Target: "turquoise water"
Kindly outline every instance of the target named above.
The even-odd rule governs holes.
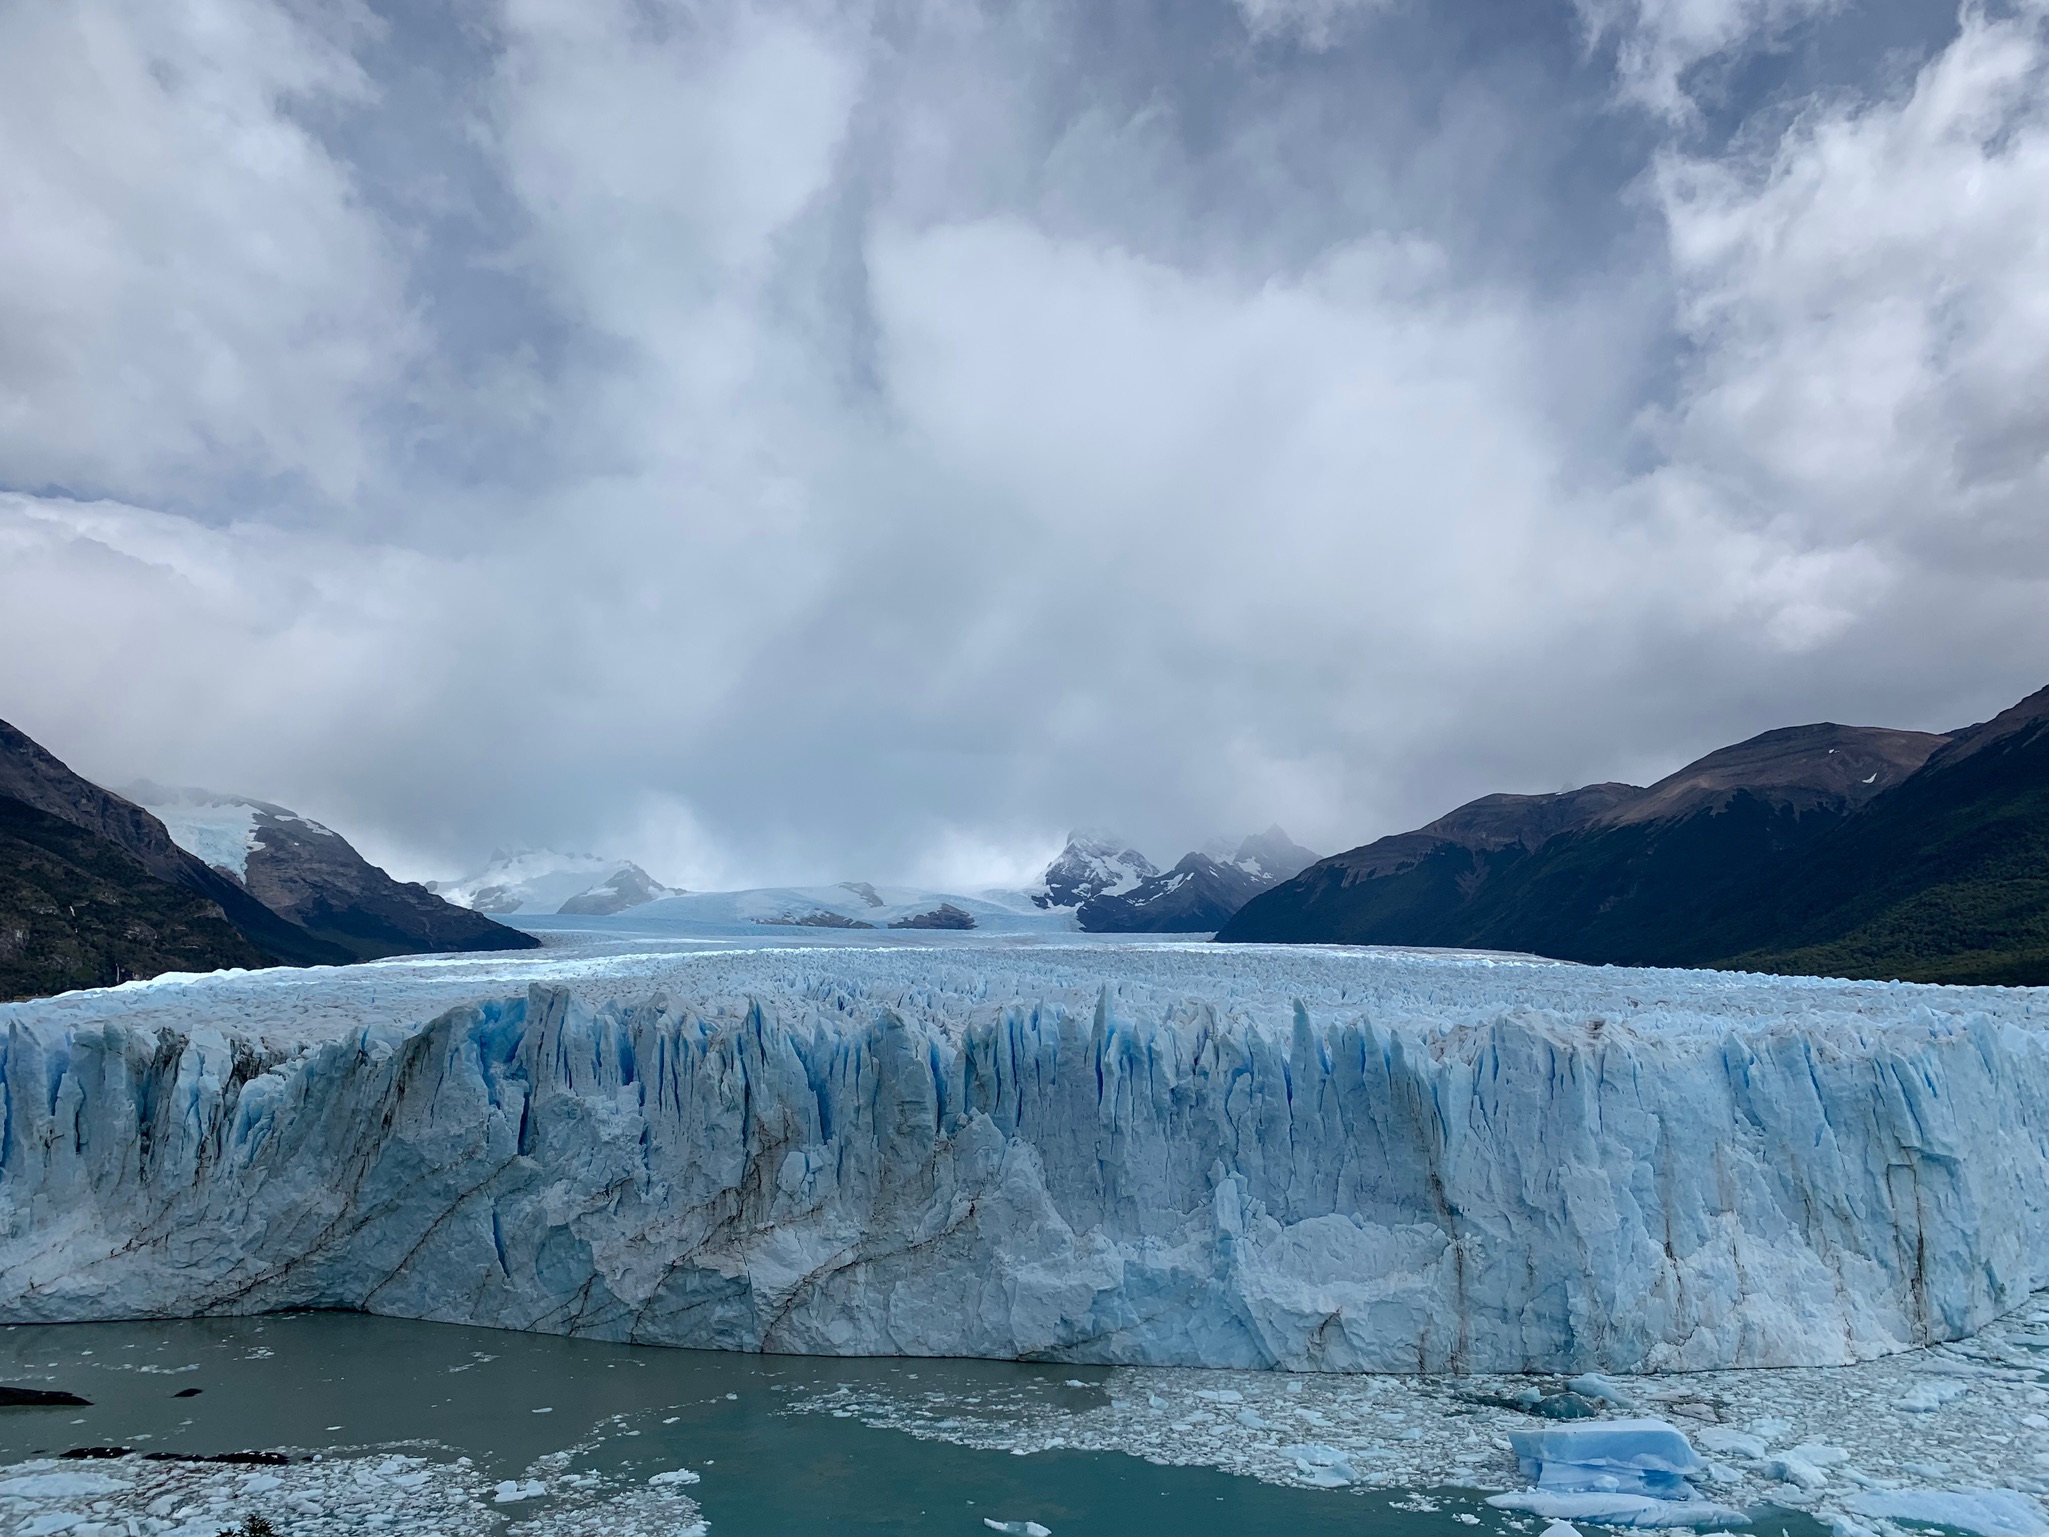
[[[623,1346],[345,1314],[315,1313],[248,1319],[0,1328],[0,1382],[67,1389],[93,1400],[92,1408],[0,1410],[0,1461],[92,1445],[206,1454],[264,1449],[353,1453],[397,1446],[472,1459],[494,1479],[518,1477],[536,1458],[576,1447],[573,1466],[634,1477],[685,1465],[703,1474],[691,1491],[716,1537],[987,1537],[981,1518],[1039,1521],[1060,1537],[1232,1534],[1236,1537],[1321,1537],[1343,1533],[1451,1537],[1460,1511],[1498,1532],[1506,1525],[1474,1495],[1438,1490],[1436,1512],[1392,1509],[1400,1493],[1294,1489],[1196,1468],[1163,1467],[1117,1453],[1058,1451],[1022,1456],[943,1444],[826,1413],[790,1413],[789,1403],[844,1386],[862,1395],[979,1397],[989,1412],[1030,1397],[1077,1413],[1103,1401],[1101,1370],[991,1362],[773,1357]]]

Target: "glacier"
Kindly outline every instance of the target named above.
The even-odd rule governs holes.
[[[2049,1000],[2040,993],[1599,968],[1450,953],[1017,941],[464,956],[344,968],[177,977],[0,1008],[0,1323],[181,1316],[321,1307],[657,1344],[781,1352],[936,1355],[1345,1372],[1658,1371],[1841,1364],[1969,1334],[2049,1282]]]

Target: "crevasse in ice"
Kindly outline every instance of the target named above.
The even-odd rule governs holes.
[[[2031,994],[1518,964],[1455,957],[1189,947],[987,947],[474,960],[180,979],[0,1008],[0,1318],[11,1322],[328,1306],[651,1343],[826,1353],[921,1353],[1320,1370],[1644,1370],[1839,1363],[1970,1332],[2049,1280],[2049,1064]]]

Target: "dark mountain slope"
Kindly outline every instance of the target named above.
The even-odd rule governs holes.
[[[1715,929],[1701,936],[1715,963],[1775,972],[2019,985],[2049,985],[2049,688],[1989,721],[1958,733],[1914,775],[1820,842],[1805,859],[1731,906]]]
[[[1637,965],[1699,965],[1714,947],[1709,935],[1733,912],[1741,912],[1757,884],[1837,828],[1849,815],[1913,774],[1945,740],[1938,735],[1826,724],[1778,729],[1716,752],[1550,840],[1508,876],[1477,892],[1460,922],[1460,945],[1526,950],[1570,960]]]
[[[1100,895],[1081,905],[1076,914],[1080,927],[1089,932],[1166,933],[1214,933],[1249,900],[1273,883],[1202,853],[1190,853],[1168,871],[1150,876],[1128,893]]]
[[[160,821],[145,809],[78,776],[37,743],[4,721],[0,721],[0,792],[110,842],[130,854],[150,875],[192,891],[217,905],[242,936],[276,961],[300,965],[344,963],[354,958],[348,951],[322,940],[274,912],[232,880],[178,846]]]
[[[1295,844],[1277,825],[1244,839],[1232,854],[1226,844],[1220,854],[1190,853],[1169,871],[1149,874],[1127,892],[1098,894],[1083,903],[1076,912],[1079,925],[1088,932],[1215,933],[1250,899],[1315,862],[1315,854]]]
[[[0,796],[0,1000],[42,996],[78,988],[106,986],[167,971],[207,971],[227,967],[263,967],[273,962],[228,922],[219,907],[200,894],[152,876],[133,855],[109,840],[5,794]]]
[[[1070,833],[1066,846],[1045,870],[1040,889],[1032,899],[1041,908],[1078,907],[1104,894],[1130,890],[1140,881],[1159,875],[1157,868],[1139,851],[1108,835],[1096,832],[1077,831]]]
[[[1645,790],[1607,784],[1555,797],[1486,797],[1426,828],[1332,858],[1250,903],[1218,938],[1415,944],[1532,951],[1565,959],[1647,965],[1702,964],[1704,934],[1740,905],[1761,878],[1837,827],[1848,815],[1913,775],[1945,739],[1933,734],[1822,724],[1772,731],[1708,755]]]
[[[1422,828],[1329,857],[1245,904],[1217,935],[1221,941],[1374,943],[1429,945],[1465,943],[1453,937],[1474,896],[1499,870],[1512,868],[1556,834],[1643,792],[1639,787],[1609,783],[1557,794],[1533,795],[1493,794],[1466,804]]]
[[[256,842],[248,855],[244,880],[250,894],[319,938],[340,946],[357,959],[441,951],[481,951],[538,948],[539,939],[447,901],[415,883],[400,883],[366,860],[341,835],[279,807],[256,802]]]

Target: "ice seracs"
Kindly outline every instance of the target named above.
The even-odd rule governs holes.
[[[1635,1371],[1840,1363],[1968,1334],[2049,1281],[2049,1070],[2036,997],[2024,991],[1898,987],[1403,955],[1152,945],[1002,946],[942,935],[888,947],[481,959],[347,971],[189,978],[0,1008],[0,1320],[29,1321],[334,1307],[654,1343],[810,1353],[934,1354],[1339,1371]]]

